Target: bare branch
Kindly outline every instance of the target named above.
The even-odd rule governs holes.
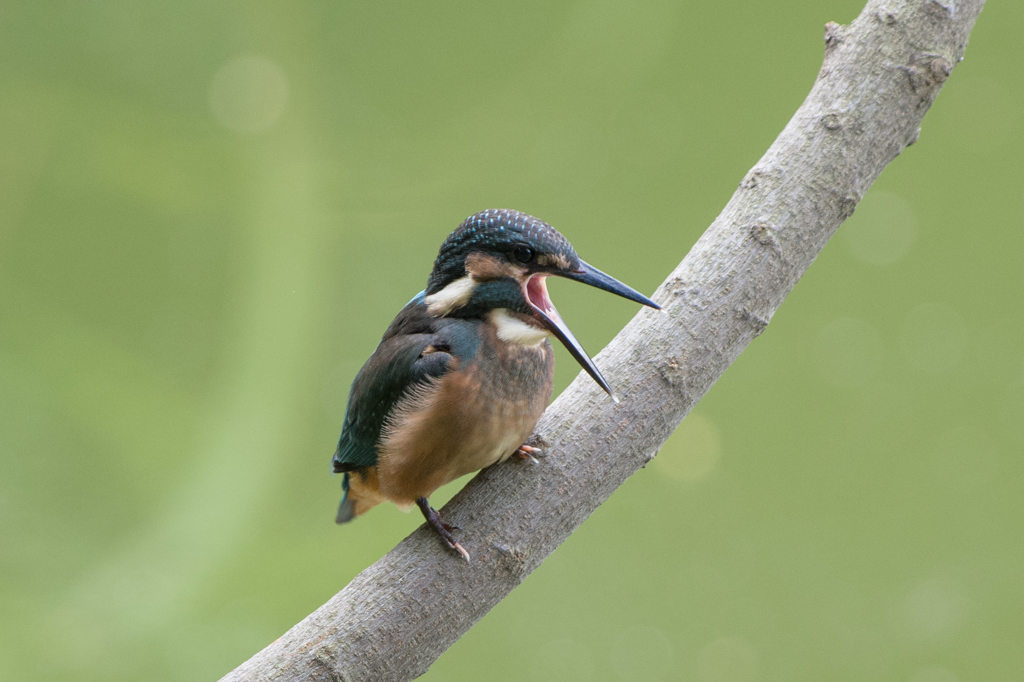
[[[825,60],[810,94],[766,154],[745,177],[727,206],[654,296],[668,314],[642,310],[596,359],[623,401],[616,406],[585,376],[578,377],[545,413],[534,437],[547,453],[540,466],[522,466],[510,461],[481,473],[445,507],[444,518],[465,528],[459,538],[474,556],[470,565],[443,548],[432,531],[420,528],[286,634],[223,679],[237,680],[409,680],[422,674],[449,647],[513,589],[633,473],[649,461],[688,412],[751,341],[764,330],[775,311],[885,166],[917,138],[922,118],[962,54],[984,0],[871,0],[851,26],[825,25]]]

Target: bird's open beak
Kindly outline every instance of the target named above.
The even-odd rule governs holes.
[[[584,283],[655,309],[661,310],[661,306],[633,289],[610,276],[580,260],[580,266],[578,270],[566,273],[562,272],[554,273],[567,278]]]
[[[619,402],[610,386],[592,360],[574,336],[553,305],[548,294],[545,281],[547,273],[532,275],[524,285],[526,299],[534,310],[537,317],[548,331],[557,337],[582,367],[615,402]],[[660,310],[660,306],[624,284],[581,261],[581,269],[570,274],[556,273],[562,276],[592,285],[599,288]]]

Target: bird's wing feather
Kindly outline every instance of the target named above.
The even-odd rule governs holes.
[[[335,472],[350,471],[377,464],[377,446],[388,417],[400,399],[412,389],[442,376],[451,368],[453,356],[461,359],[475,352],[476,335],[473,330],[451,326],[449,321],[430,316],[421,300],[413,299],[392,323],[378,347],[356,376],[351,389],[343,427],[337,450],[332,460]]]

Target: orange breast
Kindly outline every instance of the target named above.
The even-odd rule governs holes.
[[[402,507],[413,504],[420,497],[427,497],[439,487],[461,476],[506,459],[527,439],[550,400],[553,370],[553,351],[547,341],[532,348],[501,343],[492,332],[482,345],[482,353],[463,367],[455,367],[439,380],[415,391],[402,400],[390,419],[379,449],[378,471],[380,494]]]

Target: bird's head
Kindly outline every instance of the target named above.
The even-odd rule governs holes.
[[[529,345],[539,343],[549,335],[554,335],[604,390],[614,397],[609,385],[557,312],[549,297],[545,281],[548,276],[558,276],[585,283],[653,308],[661,309],[655,302],[581,260],[570,243],[555,229],[541,220],[517,211],[505,209],[491,209],[469,216],[442,244],[428,282],[425,302],[431,314],[450,317],[482,317],[495,323],[501,340]]]

